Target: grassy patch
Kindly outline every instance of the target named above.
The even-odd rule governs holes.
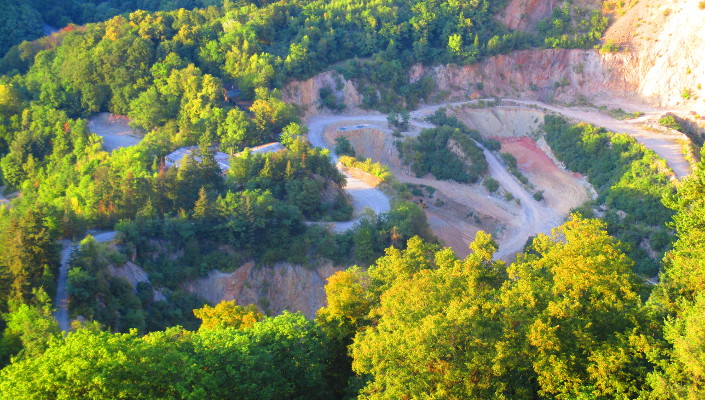
[[[393,175],[388,166],[378,162],[374,162],[370,159],[361,160],[354,157],[346,156],[340,156],[339,161],[344,165],[348,167],[357,168],[372,175],[376,176],[383,181],[387,182],[393,178]]]
[[[614,53],[618,52],[622,50],[621,47],[612,40],[609,40],[603,44],[600,48],[600,52],[601,54],[608,53]]]
[[[637,118],[643,115],[643,113],[638,111],[631,113],[629,113],[620,108],[616,108],[614,109],[610,109],[606,111],[607,114],[613,118],[620,120],[630,119]]]

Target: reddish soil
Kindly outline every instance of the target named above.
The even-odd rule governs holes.
[[[514,137],[508,138],[504,138],[496,138],[502,145],[501,151],[514,155],[517,160],[518,166],[521,171],[529,173],[561,171],[550,158],[539,148],[534,140],[528,137]]]
[[[561,170],[544,151],[540,149],[533,139],[524,136],[509,138],[495,138],[502,143],[501,152],[512,154],[517,160],[518,168],[538,190],[543,190],[546,204],[565,216],[573,208],[577,207],[589,198],[584,185],[581,181],[583,177],[580,173]]]

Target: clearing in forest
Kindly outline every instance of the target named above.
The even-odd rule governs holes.
[[[88,118],[88,126],[90,131],[102,137],[104,141],[103,146],[108,151],[112,151],[119,148],[134,146],[140,142],[143,135],[136,132],[129,124],[130,120],[125,116],[113,114],[106,112],[102,112]]]

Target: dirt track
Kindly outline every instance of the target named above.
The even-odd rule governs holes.
[[[68,310],[68,293],[67,282],[70,265],[69,264],[72,254],[79,246],[68,240],[62,240],[61,243],[63,248],[61,254],[61,263],[59,276],[57,286],[57,295],[55,304],[56,308],[54,315],[62,331],[67,332],[70,330],[70,318]],[[98,232],[92,232],[97,243],[101,243],[108,242],[114,239],[116,231]]]
[[[129,119],[123,116],[117,116],[106,112],[102,112],[88,118],[88,124],[89,130],[103,137],[103,146],[108,152],[120,148],[133,146],[141,142],[142,136],[134,131],[129,125]]]
[[[555,106],[533,101],[511,100],[515,103],[539,107],[562,115],[568,118],[586,122],[594,125],[603,127],[611,131],[630,135],[647,148],[652,150],[665,160],[679,179],[691,174],[690,166],[683,154],[681,141],[688,139],[683,135],[671,134],[658,132],[646,129],[640,126],[645,121],[649,119],[656,119],[666,111],[662,110],[648,111],[641,117],[629,120],[618,120],[597,111],[593,111]]]
[[[535,108],[542,110],[559,114],[567,118],[588,123],[605,128],[614,132],[625,133],[633,137],[647,148],[652,150],[665,160],[678,178],[682,178],[690,174],[690,166],[683,153],[681,141],[688,139],[684,135],[664,133],[650,130],[641,126],[648,119],[658,119],[661,115],[670,110],[647,109],[641,117],[629,120],[617,120],[597,110],[581,108],[574,108],[552,105],[536,101],[509,99],[501,99],[503,101],[517,105]],[[414,112],[419,117],[425,117],[441,107],[448,106],[456,107],[465,104],[477,103],[477,100],[469,100],[437,105],[425,106]],[[644,107],[627,103],[618,104],[626,109],[634,109],[644,111]]]
[[[450,200],[471,212],[475,210],[504,224],[497,232],[493,232],[499,244],[499,249],[495,257],[507,260],[520,251],[528,238],[539,233],[548,233],[550,229],[560,224],[570,208],[574,207],[587,198],[586,193],[579,193],[582,186],[576,183],[577,176],[571,182],[571,199],[566,202],[558,187],[556,193],[548,193],[545,201],[539,202],[508,172],[491,152],[484,150],[489,165],[488,174],[498,180],[505,191],[519,200],[520,207],[489,195],[476,185],[472,186],[425,177],[417,178],[390,156],[379,157],[385,151],[365,145],[367,152],[358,155],[386,161],[400,182],[429,185],[434,187]],[[657,117],[664,111],[650,110],[641,118],[628,121],[620,121],[594,110],[577,109],[555,106],[533,101],[523,101],[507,99],[515,107],[529,107],[559,114],[571,119],[588,122],[612,131],[626,133],[664,158],[678,177],[687,176],[691,170],[681,151],[681,137],[648,130],[640,126],[644,120]],[[331,158],[337,162],[337,157],[332,150],[332,135],[324,132],[332,128],[373,130],[384,135],[386,128],[386,116],[378,113],[354,115],[322,115],[311,117],[308,122],[310,143],[315,146],[331,149]],[[451,246],[461,255],[467,254],[467,245],[479,229],[477,225],[452,215],[441,209],[432,207],[427,213],[431,227],[445,244]],[[377,189],[346,174],[349,180],[347,189],[351,196],[357,219],[347,222],[333,224],[333,231],[340,232],[353,228],[365,206],[378,213],[389,210],[389,199]],[[477,101],[464,101],[423,107],[411,113],[412,132],[431,126],[422,120],[440,107],[456,107]],[[551,187],[551,180],[557,175],[545,172],[545,167],[543,171],[528,171],[546,187]],[[375,137],[375,147],[390,146],[383,138]],[[524,154],[531,154],[536,149],[530,148]],[[358,136],[357,141],[365,141],[365,136]],[[566,186],[559,183],[553,187]]]
[[[345,171],[339,165],[339,169],[346,177],[347,183],[344,189],[350,196],[352,201],[354,219],[346,222],[339,222],[331,223],[333,232],[340,233],[344,232],[352,228],[360,220],[361,216],[366,208],[371,209],[376,214],[384,213],[390,209],[390,202],[388,197],[378,189],[373,187],[359,179],[354,177]],[[323,129],[329,125],[346,120],[355,120],[360,118],[355,116],[319,116],[311,118],[306,122],[309,130],[308,137],[309,142],[314,146],[329,149],[332,161],[337,164],[338,159],[332,147],[327,145],[323,139]],[[380,121],[387,120],[385,116],[379,114],[377,115],[371,115],[365,119],[380,120]]]
[[[473,186],[452,182],[435,180],[431,177],[414,177],[402,168],[392,168],[398,181],[432,186],[458,204],[466,206],[468,211],[477,210],[482,213],[507,224],[508,230],[500,234],[501,238],[497,258],[508,259],[522,249],[527,239],[538,232],[546,232],[561,222],[561,217],[546,206],[535,201],[531,195],[501,164],[491,152],[484,150],[489,166],[489,174],[499,181],[504,189],[521,202],[521,209],[487,194],[477,185]],[[478,228],[465,220],[452,216],[440,209],[431,208],[427,213],[431,227],[446,245],[452,246],[461,255],[467,254],[467,247]],[[342,123],[350,123],[352,128],[363,125],[383,129],[386,124],[386,116],[379,114],[345,116],[319,116],[309,119],[309,140],[313,146],[331,148],[331,140],[325,141],[324,130],[332,125],[338,126]],[[353,197],[353,204],[357,214],[362,204],[369,205],[374,210],[388,207],[388,198],[376,196],[384,194],[357,180],[353,181],[357,189],[349,192]],[[334,224],[334,231],[339,232],[351,228],[358,220]],[[416,130],[430,126],[426,123],[413,120]],[[361,195],[356,201],[356,192]],[[336,161],[336,156],[332,153],[332,158]]]

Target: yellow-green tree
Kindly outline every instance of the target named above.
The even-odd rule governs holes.
[[[281,133],[283,128],[292,122],[296,122],[297,118],[294,106],[284,103],[278,90],[269,90],[265,88],[259,88],[255,90],[256,98],[249,110],[253,113],[252,121],[259,134],[264,138],[275,139],[277,135]]]
[[[535,371],[541,395],[559,398],[633,398],[643,389],[647,368],[643,352],[634,344],[643,339],[639,334],[643,319],[637,281],[631,270],[633,263],[622,251],[620,243],[606,232],[606,225],[598,220],[587,220],[573,216],[563,225],[554,229],[550,235],[539,235],[532,243],[534,254],[522,256],[508,269],[509,277],[502,290],[505,326],[504,365]]]
[[[212,330],[230,327],[238,329],[246,329],[251,327],[257,322],[263,319],[264,316],[255,305],[241,306],[236,305],[234,301],[222,301],[213,307],[206,305],[202,308],[193,310],[195,316],[202,320],[199,330]]]
[[[659,399],[697,399],[705,397],[705,326],[704,322],[705,308],[705,216],[705,164],[701,162],[692,175],[684,180],[678,189],[678,193],[670,198],[669,206],[678,211],[673,220],[673,227],[677,228],[678,240],[664,259],[664,269],[660,276],[662,282],[655,288],[650,304],[665,317],[663,340],[658,342],[651,352],[656,360],[657,368],[649,375],[649,382],[653,389],[652,397]]]
[[[507,383],[497,371],[497,342],[502,336],[497,302],[504,269],[503,263],[491,260],[496,247],[489,235],[479,232],[472,246],[473,253],[464,260],[458,260],[449,249],[434,252],[416,238],[409,241],[409,248],[403,252],[393,249],[370,270],[374,282],[384,282],[378,304],[373,313],[378,318],[376,324],[357,334],[351,347],[353,358],[353,369],[360,374],[370,374],[372,378],[363,390],[360,398],[371,399],[436,398],[440,399],[501,398],[507,391]]]

